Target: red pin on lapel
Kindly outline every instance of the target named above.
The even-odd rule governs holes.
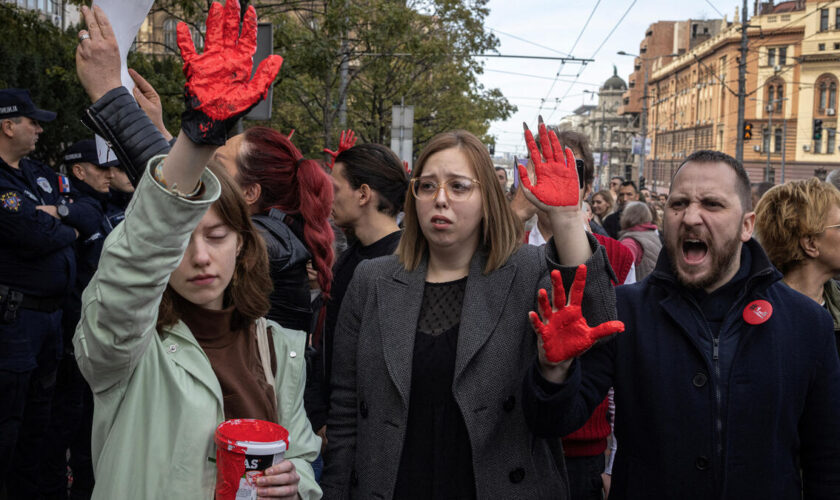
[[[749,303],[745,308],[743,312],[743,318],[746,323],[753,325],[759,325],[769,320],[773,312],[773,308],[771,304],[764,300],[756,300]]]

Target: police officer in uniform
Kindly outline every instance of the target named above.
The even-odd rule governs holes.
[[[42,491],[49,499],[67,491],[66,471],[68,464],[73,472],[72,498],[89,498],[93,488],[93,472],[90,447],[93,406],[92,393],[78,369],[73,352],[72,337],[81,314],[81,296],[96,270],[105,239],[121,217],[110,204],[111,198],[110,189],[114,174],[110,166],[100,163],[95,140],[85,139],[70,146],[63,155],[64,166],[71,179],[71,191],[67,198],[72,202],[62,206],[63,220],[78,229],[80,234],[74,245],[77,268],[75,283],[63,309],[63,340],[64,356],[60,362],[48,441],[45,451],[46,459]],[[66,456],[68,448],[70,453],[69,465]]]
[[[45,165],[25,157],[34,150],[42,129],[39,123],[53,120],[57,114],[36,108],[26,89],[1,89],[0,94],[0,492],[5,484],[9,498],[32,498],[36,496],[44,435],[50,416],[50,407],[56,379],[57,361],[61,354],[61,307],[75,280],[75,261],[73,247],[78,231],[61,221],[59,210],[62,200],[60,189],[67,187],[67,182]]]

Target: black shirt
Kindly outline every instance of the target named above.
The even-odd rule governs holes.
[[[401,499],[471,499],[476,497],[469,435],[462,415],[452,392],[461,312],[467,277],[453,282],[443,283],[426,283],[414,346],[408,419],[394,496]]]
[[[356,268],[362,261],[393,254],[397,247],[403,231],[398,230],[367,246],[363,246],[358,240],[340,255],[333,267],[333,280],[327,307],[324,330],[319,348],[320,352],[319,360],[320,368],[313,376],[322,379],[320,383],[323,402],[323,408],[318,409],[310,407],[307,411],[310,420],[314,429],[319,429],[326,424],[326,414],[329,406],[332,354],[335,330],[342,302]]]

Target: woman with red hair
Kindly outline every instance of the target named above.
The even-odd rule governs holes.
[[[310,332],[312,325],[311,297],[306,265],[310,259],[318,276],[318,283],[324,296],[329,295],[332,272],[334,234],[328,221],[333,199],[333,188],[329,177],[314,160],[305,159],[300,151],[285,135],[267,127],[254,127],[231,138],[213,156],[237,180],[251,211],[252,219],[262,234],[268,248],[271,278],[275,288],[270,296],[271,309],[267,317],[286,327]]]

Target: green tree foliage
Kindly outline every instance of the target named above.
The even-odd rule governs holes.
[[[491,121],[506,118],[515,110],[497,89],[486,90],[476,81],[483,68],[473,55],[494,50],[499,40],[483,30],[483,21],[487,14],[486,0],[431,0],[412,2],[396,2],[391,0],[329,1],[315,3],[322,9],[294,10],[274,16],[276,52],[287,58],[274,91],[275,113],[272,123],[282,129],[297,129],[296,143],[311,155],[325,145],[335,146],[340,129],[338,108],[342,98],[346,99],[348,128],[354,129],[362,141],[390,144],[392,106],[404,102],[415,109],[414,137],[415,153],[436,133],[457,128],[466,129],[485,139]],[[341,64],[345,56],[348,62],[346,91],[342,85]]]
[[[177,56],[154,56],[134,51],[129,53],[127,63],[128,67],[134,69],[152,85],[161,97],[164,121],[167,128],[173,135],[177,135],[180,129],[181,113],[184,109],[184,87],[185,79],[183,75],[181,59]]]
[[[0,3],[0,40],[5,40],[0,45],[0,59],[2,66],[0,73],[0,88],[18,87],[28,89],[38,107],[57,112],[58,116],[55,121],[43,124],[44,132],[39,139],[38,146],[32,156],[52,165],[60,164],[60,156],[64,149],[75,141],[92,136],[79,119],[89,101],[78,80],[75,70],[75,55],[78,27],[72,27],[64,32],[48,21],[40,19],[38,15],[6,3]]]
[[[254,5],[262,22],[271,21],[274,26],[274,51],[285,59],[273,92],[273,116],[268,125],[286,133],[295,128],[295,142],[307,156],[319,155],[324,146],[335,148],[340,130],[339,109],[341,102],[346,102],[346,127],[354,129],[362,142],[390,143],[391,108],[402,101],[415,107],[414,149],[416,153],[436,133],[457,128],[468,129],[489,143],[492,139],[486,135],[491,121],[509,117],[516,110],[497,89],[484,89],[476,78],[483,71],[482,63],[473,55],[493,51],[499,40],[484,31],[483,24],[487,14],[487,0],[332,0],[310,1],[266,0],[245,2]],[[152,11],[187,22],[198,32],[203,23],[210,5],[208,0],[157,0]],[[172,73],[161,70],[152,82],[163,97],[174,98],[183,82],[179,75],[177,85],[164,81]],[[342,61],[347,65],[346,79],[341,78]],[[170,108],[166,116],[173,124]],[[150,72],[137,68],[145,77]]]

